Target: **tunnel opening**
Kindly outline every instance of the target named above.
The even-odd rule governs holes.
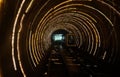
[[[69,33],[67,31],[63,29],[59,29],[59,30],[54,31],[51,36],[51,41],[53,46],[55,47],[56,46],[60,46],[65,47],[66,45],[66,35]]]

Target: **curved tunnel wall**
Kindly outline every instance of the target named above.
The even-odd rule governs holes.
[[[32,73],[37,74],[39,73],[37,72],[42,72],[42,68],[45,64],[48,56],[50,52],[48,51],[51,45],[52,45],[51,40],[51,36],[54,31],[61,29],[63,29],[70,33],[74,35],[76,40],[76,47],[83,51],[79,51],[77,52],[83,53],[87,53],[91,55],[97,59],[100,59],[107,63],[114,64],[114,65],[119,64],[120,49],[119,40],[120,36],[119,33],[120,29],[119,25],[120,25],[119,21],[120,17],[119,9],[114,6],[115,5],[109,4],[112,3],[108,1],[94,0],[88,0],[84,1],[80,0],[58,0],[60,1],[54,0],[39,0],[35,1],[33,0],[29,1],[21,0],[23,1],[18,1],[16,7],[17,5],[16,10],[13,17],[10,30],[11,31],[10,35],[9,35],[11,39],[9,43],[10,43],[8,47],[10,47],[9,57],[10,59],[11,67],[8,66],[9,70],[14,70],[13,74],[20,74],[20,75],[25,77],[31,75]],[[3,68],[3,72],[7,70]],[[3,51],[4,53],[4,48]],[[4,61],[3,64],[5,63]]]

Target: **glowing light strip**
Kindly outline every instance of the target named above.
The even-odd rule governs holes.
[[[44,2],[46,3],[43,5],[35,16],[33,20],[33,23],[31,24],[33,24],[40,13],[40,12],[47,4],[50,0],[46,1],[48,2]]]
[[[86,33],[89,35],[87,28],[85,26],[86,22],[85,24],[84,22],[86,18],[87,17],[81,16],[81,15],[80,13],[79,16],[80,18],[78,18],[74,17],[76,18],[72,17],[77,20],[75,23],[77,23],[81,25],[82,26],[78,26],[83,30],[83,26],[84,28],[84,33],[88,32]],[[81,37],[80,42],[81,40],[80,45],[82,45],[82,41],[83,39],[81,32],[79,32],[80,37],[80,39]],[[80,22],[77,22],[78,20]],[[78,16],[77,14],[74,15],[77,15]],[[74,21],[75,21],[75,20],[74,19]],[[83,22],[83,20],[84,20],[84,21]],[[82,22],[82,23],[81,24],[81,22]],[[79,47],[80,47],[80,46],[79,45]],[[89,47],[88,46],[88,48],[89,48]]]
[[[74,1],[72,0],[67,0],[70,1]]]
[[[91,30],[90,32],[91,32],[92,39],[92,43],[91,47],[90,54],[93,52],[94,40],[93,34]],[[91,27],[94,33],[96,32],[93,30],[96,29],[92,27],[95,25],[92,25],[88,20],[87,22]],[[95,35],[96,35],[97,34],[95,34]],[[96,49],[96,48],[95,47],[95,49]]]
[[[40,33],[37,29],[35,33],[37,33],[38,45],[37,44],[38,54],[40,58],[41,60],[42,58],[40,50],[40,46],[39,45],[41,41],[39,41],[39,37]]]
[[[35,0],[31,0],[31,1],[27,8],[25,12],[27,13],[30,9],[30,8],[32,5],[34,1]]]
[[[46,15],[45,19],[43,19],[44,24],[45,23],[52,19],[54,19],[58,17],[60,17],[60,15],[59,15],[55,17],[53,17],[54,14],[54,16],[67,10],[68,10],[67,8],[59,11],[58,9],[55,11],[47,15]],[[74,10],[77,8],[69,8],[69,10]],[[42,22],[41,26],[43,24]],[[57,13],[57,11],[58,11],[58,12]],[[67,16],[67,15],[66,14],[66,16]],[[41,21],[42,21],[42,20],[41,19]],[[46,27],[46,26],[45,25],[45,27]]]
[[[78,13],[81,13],[79,14],[80,17],[81,17],[81,19],[88,21],[89,20],[88,24],[92,27],[94,26],[91,26],[93,23],[89,18],[91,18],[95,22],[97,23],[97,21],[92,17],[91,16],[83,12],[80,12],[80,11]],[[93,48],[93,42],[92,42],[90,53],[91,54]],[[89,46],[87,51],[89,50],[90,46]],[[95,41],[93,40],[93,35],[92,36],[92,40]],[[89,18],[86,17],[85,16],[88,16]],[[90,39],[89,39],[89,43],[90,43]],[[83,15],[80,15],[80,14],[83,14]],[[86,15],[84,16],[84,15]],[[96,48],[95,49],[96,50]]]
[[[37,42],[38,40],[37,44],[38,54],[40,61],[42,59],[39,47],[39,36],[38,38],[39,32],[37,35]]]
[[[32,25],[34,23],[40,13],[41,10],[47,5],[50,0],[46,1],[48,2],[44,2],[46,3],[43,5],[35,16],[33,20],[33,21]],[[40,52],[42,52],[40,58],[41,57],[44,55],[42,53],[44,53],[42,49],[41,47],[41,49],[42,51]],[[41,45],[40,44],[40,46],[41,46]]]
[[[96,0],[106,5],[112,9],[120,16],[120,12],[115,9],[114,7],[109,4],[108,4],[105,2],[101,0]]]
[[[20,34],[21,36],[20,32],[21,34],[23,20],[25,16],[25,14],[23,14],[23,15],[20,22],[20,27],[18,31],[17,41],[17,45],[18,57],[19,65],[22,73],[24,77],[26,77],[22,64],[20,54],[20,47],[19,49],[20,45],[19,47],[20,42],[19,44],[20,38]]]
[[[42,26],[37,25],[40,27],[37,27],[35,34],[36,33],[37,33],[38,41],[38,46],[39,44],[40,46],[41,40],[40,41],[41,37],[39,35],[43,34],[42,33],[42,31],[39,32],[39,30],[40,30]],[[40,51],[38,52],[40,59],[42,59],[42,51]],[[41,46],[38,47],[38,50],[41,50]]]
[[[107,52],[108,51],[105,51],[102,58],[104,60],[106,56]]]
[[[37,48],[37,44],[36,43],[38,42],[36,38],[36,32],[34,35],[34,48],[35,52],[34,52],[36,56],[36,59],[39,65],[40,58],[39,60],[39,58],[37,52],[38,52],[36,46]]]
[[[43,27],[44,25],[43,29],[41,30],[45,31],[45,29],[49,26],[44,26],[46,22],[48,22],[50,20],[49,17],[49,16],[53,14],[49,13],[51,14],[47,15],[47,18],[46,16],[44,20],[43,18],[43,22],[42,19],[41,22],[43,23],[39,23],[39,26],[41,24]],[[64,10],[58,12],[58,13],[63,11],[68,9],[64,9]],[[54,15],[56,15],[55,13]],[[73,8],[72,7],[72,9],[73,9]],[[53,19],[53,18],[52,17],[52,19]]]
[[[42,56],[44,56],[45,53],[44,50],[43,44],[41,43]],[[43,34],[40,36],[43,37]],[[41,39],[42,40],[42,39]],[[43,42],[43,41],[42,42]]]
[[[82,39],[83,41],[82,37],[81,32],[80,33],[78,28],[76,28],[78,27],[72,24],[68,23],[67,22],[68,26],[71,26],[71,29],[74,29],[74,36],[75,34],[76,44],[75,42],[76,46],[79,46],[79,48],[82,44]],[[80,36],[81,40],[80,38],[80,43],[77,37]],[[66,25],[66,24],[65,23],[65,25]]]
[[[85,17],[88,21],[89,20],[89,24],[94,25],[90,27],[94,28],[93,29],[95,33],[96,37],[96,41],[99,45],[98,46],[100,47],[100,36],[98,31],[92,21],[87,18]],[[87,16],[91,18],[96,24],[97,22],[94,18],[87,14],[83,12],[79,12],[79,13],[83,13],[82,14]],[[97,43],[95,47],[95,52],[92,54],[95,55],[97,48]],[[81,16],[80,15],[80,17],[81,17]],[[90,24],[90,22],[91,22],[91,23]]]
[[[94,43],[93,34],[91,30],[91,27],[88,27],[92,25],[88,22],[89,20],[86,20],[86,23],[85,24],[87,23],[87,24],[89,24],[89,25],[85,25],[87,27],[87,30],[88,30],[88,36],[89,36],[89,44],[88,44],[88,48],[87,51],[89,51],[91,55],[91,53],[93,49],[93,46],[94,44],[93,43]],[[92,41],[90,37],[92,37]],[[90,46],[91,46],[91,49],[90,49]],[[89,49],[91,50],[89,51]],[[93,42],[91,43],[91,42]],[[92,45],[91,44],[92,44]]]
[[[36,64],[33,58],[32,53],[31,47],[31,43],[32,31],[30,31],[29,40],[29,46],[30,56],[32,60],[33,65],[36,67]]]
[[[35,54],[34,47],[35,46],[34,41],[34,34],[32,34],[32,52],[35,60],[38,65],[38,61]]]
[[[18,70],[17,69],[15,58],[15,54],[14,51],[15,53],[14,49],[15,51],[14,46],[15,34],[16,29],[15,31],[17,24],[18,18],[20,14],[22,8],[25,2],[25,0],[23,0],[20,6],[17,14],[15,20],[13,27],[12,36],[12,58],[13,62],[14,70]]]
[[[2,5],[4,2],[3,0],[2,0],[0,0],[0,11],[1,13]]]
[[[85,29],[82,30],[85,30],[85,34],[87,34],[89,36],[88,39],[89,37],[88,42],[88,46],[87,51],[89,51],[91,45],[90,44],[91,40],[90,42],[90,34],[92,34],[92,33],[90,29],[86,23],[84,22],[86,21],[90,20],[86,17],[82,15],[80,15],[81,20],[78,21],[81,21],[84,25],[81,26]],[[82,12],[81,11],[81,13],[82,13]],[[88,23],[89,22],[87,22],[87,23]],[[89,33],[89,31],[90,31],[90,32]]]
[[[94,26],[92,26],[94,29],[94,31],[96,39],[96,43],[95,50],[93,54],[94,56],[96,54],[97,48],[98,46],[99,48],[101,44],[99,32],[98,31],[93,23],[90,23]]]
[[[55,6],[54,9],[55,9],[60,6],[66,3],[70,2],[72,1],[68,0],[66,1],[65,1]]]
[[[92,9],[95,10],[105,17],[109,22],[111,25],[112,26],[114,26],[110,19],[104,14],[102,12],[95,8],[91,6],[85,5],[84,6]]]
[[[33,34],[31,35],[32,39],[31,37],[32,41],[31,39],[32,45],[31,44],[32,48],[32,55],[36,65],[37,65],[36,62],[36,57],[34,53],[34,44],[33,39],[34,35]]]
[[[39,43],[38,38],[37,32],[36,34],[35,32],[36,42],[35,40],[36,43],[36,47],[35,45],[37,53],[38,61],[40,61],[40,54],[38,48]]]
[[[90,30],[90,28],[86,25],[88,24],[84,23],[85,20],[86,22],[88,18],[80,14],[79,15],[80,18],[78,18],[77,17],[78,21],[82,21],[78,23],[82,25],[82,27],[81,28],[85,31],[83,32],[89,36],[89,41],[87,42],[89,42],[87,50],[88,52],[90,48],[90,44],[89,46],[90,42],[90,34],[88,30]],[[76,15],[77,15],[77,14],[76,13]],[[84,20],[84,21],[83,22],[83,20]],[[82,23],[81,24],[81,22],[82,22]],[[84,27],[84,28],[83,29],[83,27]],[[75,19],[76,19],[76,18],[75,18]]]
[[[49,18],[50,15],[53,15],[54,12],[60,11],[61,9],[66,8],[71,6],[76,6],[76,5],[80,6],[84,4],[71,4],[71,5],[66,5],[67,6],[62,7],[54,11],[53,13],[50,13],[53,9],[57,8],[59,5],[56,6],[48,11],[41,20],[39,24],[45,22],[45,19]],[[67,1],[65,3],[70,1]],[[60,4],[61,5],[62,3]],[[44,21],[42,22],[42,21]],[[64,3],[64,2],[63,2]],[[75,9],[75,8],[74,9]],[[49,13],[50,13],[50,14]]]
[[[89,19],[90,18],[95,22],[97,23],[97,21],[92,17],[88,14],[84,12],[80,11],[78,12],[80,13],[89,17],[89,18],[86,19]],[[90,21],[92,22],[91,19]]]
[[[3,0],[0,0],[0,4],[4,3],[3,2]]]
[[[72,18],[73,20],[72,21],[74,20],[75,23],[77,23],[77,25],[81,25],[81,26],[75,26],[76,29],[75,31],[80,31],[77,28],[78,27],[82,29],[82,27],[81,26],[85,25],[83,23],[80,23],[83,22],[84,17],[82,18],[81,15],[79,14],[79,16],[77,14],[74,14],[73,18]],[[83,40],[82,32],[78,32],[79,36],[80,36],[80,43],[79,44],[80,44],[79,49],[82,44],[83,41],[82,41]],[[74,16],[77,16],[81,18],[74,17]],[[79,21],[79,22],[76,22]],[[74,13],[74,12],[73,12]],[[80,21],[81,21],[81,22]],[[74,26],[73,26],[74,27]]]
[[[82,29],[80,30],[81,32],[78,32],[80,38],[79,40],[80,40],[80,45],[79,45],[79,49],[80,47],[83,44],[83,40],[85,39],[83,38],[84,33],[86,33],[86,30],[84,30],[82,26],[84,25],[83,23],[80,22],[77,22],[79,25],[81,25],[81,26],[79,26],[80,29]],[[78,20],[83,22],[82,20]],[[82,31],[81,30],[82,30]]]

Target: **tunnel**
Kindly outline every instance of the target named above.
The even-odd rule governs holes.
[[[15,0],[0,0],[0,77],[115,77],[115,76],[119,77],[120,75],[120,33],[120,0]]]

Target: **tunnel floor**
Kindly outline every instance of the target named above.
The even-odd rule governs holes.
[[[86,58],[84,57],[80,57],[74,56],[75,52],[75,50],[74,52],[71,48],[63,49],[65,48],[62,48],[58,49],[57,50],[55,49],[51,50],[51,52],[50,56],[48,60],[48,63],[46,64],[47,68],[46,72],[44,73],[44,77],[112,77],[115,75],[109,74],[111,73],[107,71],[109,70],[105,65],[94,63],[95,62],[91,60],[95,60],[90,57]],[[103,71],[103,70],[107,69],[106,71],[108,72]],[[102,67],[99,66],[101,65]],[[105,67],[107,68],[104,68]]]

